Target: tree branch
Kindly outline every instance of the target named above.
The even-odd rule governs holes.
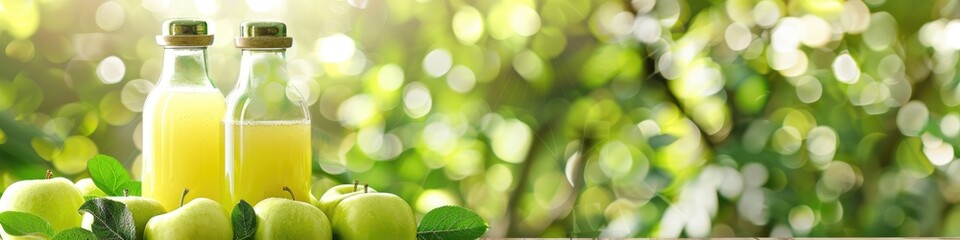
[[[503,236],[516,236],[517,228],[518,224],[514,222],[520,220],[517,209],[522,197],[525,192],[530,173],[536,160],[541,152],[543,147],[546,143],[541,144],[532,144],[532,146],[528,153],[526,158],[521,166],[520,171],[518,175],[516,187],[510,195],[507,206],[507,214],[505,214],[503,219],[497,223],[501,229],[506,229],[506,230],[496,235]],[[541,125],[541,126],[537,131],[535,136],[547,136],[548,133],[552,133],[555,123]]]

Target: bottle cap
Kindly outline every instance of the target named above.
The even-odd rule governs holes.
[[[163,46],[184,47],[197,46],[199,47],[211,45],[213,41],[213,35],[208,35],[208,24],[205,20],[182,18],[164,20],[162,24],[162,31],[161,35],[156,36],[156,41],[159,45]]]
[[[287,30],[286,26],[283,22],[267,21],[249,21],[241,24],[240,27],[240,32],[241,36],[235,39],[235,45],[239,48],[264,48],[269,49],[288,48],[292,46],[292,38],[286,36]]]

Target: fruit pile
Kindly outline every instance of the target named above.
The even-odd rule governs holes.
[[[180,207],[168,213],[158,201],[139,196],[139,182],[132,181],[120,163],[108,156],[99,155],[87,162],[91,178],[81,179],[75,184],[62,177],[52,177],[52,172],[48,170],[46,179],[19,181],[9,186],[0,197],[0,233],[3,239],[240,239],[475,239],[483,235],[488,226],[478,215],[464,208],[452,206],[440,207],[425,214],[418,226],[412,209],[404,200],[394,194],[379,192],[358,182],[335,186],[324,193],[319,199],[309,196],[309,203],[299,201],[289,188],[290,198],[271,198],[261,201],[254,206],[242,200],[229,212],[216,201],[199,197],[184,204],[183,200],[189,193],[189,188],[183,191]]]

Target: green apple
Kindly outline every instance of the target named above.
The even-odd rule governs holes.
[[[259,202],[254,208],[257,218],[257,227],[255,239],[308,239],[327,240],[331,239],[331,231],[329,221],[324,213],[319,209],[313,205],[298,201],[282,198],[269,198]]]
[[[344,197],[334,208],[334,213],[331,219],[331,223],[334,239],[356,240],[379,239],[386,239],[411,240],[416,239],[416,220],[410,206],[401,198],[389,193],[365,192],[358,192]]]
[[[34,214],[48,221],[56,232],[73,227],[79,227],[81,223],[81,215],[77,213],[84,200],[80,192],[71,181],[61,177],[52,178],[52,172],[47,170],[47,179],[18,181],[8,187],[0,198],[0,212],[7,211],[18,211]],[[16,238],[0,231],[3,239],[16,239]]]
[[[359,181],[354,180],[354,184],[343,184],[335,186],[326,191],[317,202],[315,205],[319,208],[331,219],[333,219],[334,209],[342,200],[350,196],[361,193],[365,190],[368,192],[377,192],[374,189],[367,186],[359,186]]]
[[[137,239],[144,239],[144,232],[147,222],[154,217],[166,213],[166,211],[162,205],[155,200],[149,198],[132,196],[125,196],[123,197],[106,197],[108,199],[120,202],[126,205],[131,212],[134,220],[137,235]],[[93,222],[93,216],[88,213],[84,213],[82,227],[88,230],[92,230],[91,226]]]
[[[76,188],[81,192],[82,196],[88,196],[105,197],[108,195],[97,187],[93,181],[89,178],[84,178],[79,180],[75,184]]]
[[[314,195],[312,191],[311,191],[309,196],[310,204],[314,206],[317,206],[319,203],[319,199],[317,199],[315,195]]]
[[[97,187],[91,178],[83,178],[74,183],[76,187],[81,193],[82,196],[107,197],[107,194]],[[92,230],[91,226],[94,221],[93,215],[86,213],[82,216],[81,227],[88,230]]]
[[[158,201],[149,198],[132,196],[126,196],[124,197],[107,197],[109,199],[124,203],[132,213],[136,227],[137,235],[137,239],[144,239],[144,234],[145,228],[149,220],[153,217],[167,213],[165,209]]]
[[[232,239],[233,233],[231,222],[229,216],[219,203],[207,198],[196,198],[177,209],[167,213],[153,217],[147,222],[143,236],[147,239]],[[187,190],[185,190],[183,196],[186,196]],[[182,204],[183,198],[180,199]]]

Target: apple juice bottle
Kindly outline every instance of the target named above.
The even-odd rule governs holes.
[[[235,87],[227,97],[227,108],[224,119],[226,146],[225,154],[233,202],[244,200],[254,205],[261,200],[271,197],[292,198],[299,201],[308,202],[311,177],[311,136],[309,112],[301,94],[289,81],[285,56],[285,49],[292,46],[292,38],[286,36],[286,24],[279,22],[246,22],[240,25],[241,36],[236,39],[236,47],[242,49],[241,66],[239,77]]]
[[[164,59],[160,78],[156,86],[149,94],[145,102],[143,114],[143,142],[142,195],[157,200],[169,211],[178,208],[185,188],[191,192],[183,202],[196,198],[209,198],[231,208],[228,184],[223,156],[223,131],[221,119],[225,110],[225,101],[223,96],[208,77],[206,56],[206,47],[212,44],[213,36],[208,34],[207,23],[201,20],[185,19],[170,19],[163,23],[162,35],[157,36],[157,43],[164,47]]]

